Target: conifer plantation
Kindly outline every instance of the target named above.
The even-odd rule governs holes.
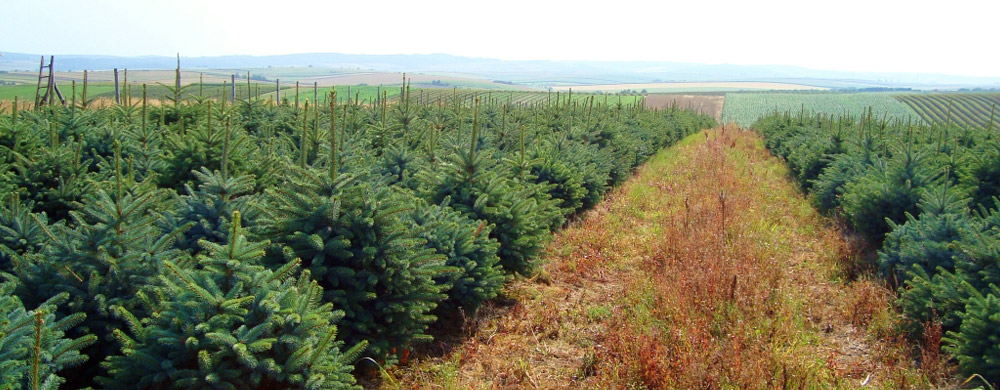
[[[132,99],[104,108],[89,107],[86,98],[26,111],[16,106],[0,119],[0,385],[4,389],[106,388],[111,389],[350,389],[377,364],[392,367],[438,331],[456,326],[450,319],[471,314],[498,295],[509,279],[534,275],[550,234],[593,206],[657,151],[715,122],[711,118],[675,108],[662,109],[554,94],[545,102],[521,104],[485,96],[418,99],[404,86],[397,101],[337,97],[335,90],[315,101],[274,102],[202,95],[177,86],[167,100]],[[968,294],[971,307],[947,325],[953,340],[974,339],[988,328],[988,312],[999,304],[988,286],[990,268],[933,270],[944,261],[916,269],[904,255],[886,263],[908,283],[928,283],[927,294]],[[941,226],[973,223],[956,185],[925,192],[900,194],[899,214],[931,207],[934,220],[908,234],[948,234]],[[915,172],[928,177],[914,187],[940,183],[940,176]],[[974,194],[976,204],[991,206],[986,192]],[[951,280],[965,286],[952,291],[936,288]],[[963,342],[970,356],[982,352]],[[995,220],[995,213],[986,213],[980,219]],[[951,148],[951,138],[937,146]]]
[[[797,114],[777,113],[761,118],[754,126],[767,138],[766,145],[773,153],[785,159],[803,189],[810,193],[818,209],[841,216],[847,224],[867,238],[877,250],[876,269],[899,292],[898,304],[906,319],[903,327],[912,339],[930,342],[925,348],[937,353],[938,348],[953,356],[962,377],[978,376],[991,383],[1000,383],[1000,198],[1000,140],[992,116],[984,128],[955,124],[951,119],[934,125],[919,125],[881,115],[870,108],[860,116],[809,115],[804,109]]]

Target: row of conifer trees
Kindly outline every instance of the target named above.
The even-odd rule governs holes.
[[[1000,242],[1000,136],[992,123],[986,128],[959,127],[951,124],[921,125],[877,115],[870,109],[858,117],[778,113],[759,120],[754,126],[765,135],[767,145],[772,152],[786,159],[804,189],[811,193],[818,208],[841,216],[851,226],[879,247],[877,265],[889,282],[899,288],[899,305],[908,319],[907,329],[918,341],[928,332],[944,332],[943,348],[955,358],[961,371],[967,375],[980,374],[995,383],[1000,381]]]
[[[674,108],[662,110],[554,95],[546,104],[518,105],[489,97],[423,103],[411,101],[406,88],[399,103],[361,104],[355,99],[324,98],[322,104],[271,104],[253,99],[230,103],[197,96],[155,103],[144,100],[105,108],[51,107],[0,115],[0,291],[0,388],[271,388],[337,389],[355,387],[354,365],[360,357],[391,363],[415,344],[431,339],[428,330],[460,310],[469,313],[498,294],[507,279],[531,273],[551,231],[593,205],[657,150],[714,123],[710,118]]]

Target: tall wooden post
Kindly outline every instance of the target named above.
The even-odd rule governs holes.
[[[88,71],[84,69],[83,74],[83,78],[82,101],[82,106],[85,110],[88,106],[87,96],[88,78]]]
[[[115,101],[116,105],[121,103],[121,99],[119,86],[119,82],[118,69],[114,67],[114,74],[115,96]]]

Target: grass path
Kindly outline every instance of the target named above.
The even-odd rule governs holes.
[[[535,278],[515,281],[506,288],[504,297],[465,321],[460,334],[441,338],[411,361],[388,372],[380,383],[383,388],[426,389],[508,388],[723,389],[905,388],[925,386],[923,375],[915,369],[893,330],[898,319],[890,307],[891,293],[876,283],[852,276],[856,251],[834,224],[819,215],[788,178],[786,166],[766,152],[758,135],[734,128],[698,133],[654,157],[634,177],[576,223],[557,234],[548,248],[543,271]]]

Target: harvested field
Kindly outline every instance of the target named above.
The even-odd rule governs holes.
[[[683,109],[691,109],[701,113],[710,115],[721,122],[725,99],[724,95],[665,94],[650,94],[645,97],[645,106],[649,108],[665,108],[673,106]]]

